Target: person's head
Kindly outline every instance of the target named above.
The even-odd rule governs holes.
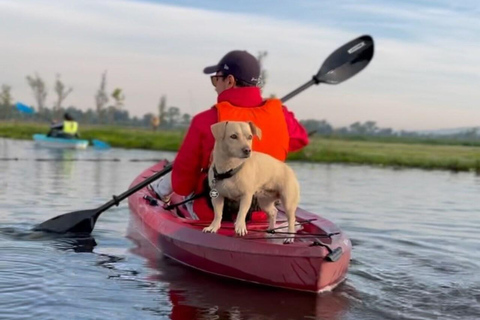
[[[74,121],[74,119],[69,113],[65,113],[64,116],[64,120],[70,121]]]
[[[228,53],[223,57],[217,65],[204,68],[204,74],[215,74],[211,76],[211,81],[214,86],[217,93],[219,94],[224,91],[233,87],[253,87],[258,85],[261,70],[258,60],[252,55],[246,51],[236,50]]]

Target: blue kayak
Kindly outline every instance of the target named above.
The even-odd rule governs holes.
[[[33,134],[33,138],[36,144],[40,146],[55,148],[72,149],[86,149],[89,143],[89,140],[73,139],[61,138],[49,137],[44,134]]]

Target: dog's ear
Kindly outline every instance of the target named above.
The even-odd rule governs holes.
[[[226,127],[228,123],[228,121],[224,121],[213,124],[211,127],[211,130],[215,140],[223,140],[225,135],[226,129]]]
[[[253,122],[249,121],[248,123],[250,127],[252,134],[258,137],[259,140],[261,140],[262,132],[260,128],[256,126]]]

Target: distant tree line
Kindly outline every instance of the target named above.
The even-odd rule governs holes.
[[[454,133],[445,134],[420,132],[421,131],[409,131],[403,130],[397,131],[390,128],[384,128],[378,127],[375,121],[355,122],[348,126],[344,127],[335,128],[325,120],[319,120],[309,119],[300,121],[307,130],[310,136],[317,135],[328,137],[333,137],[337,136],[342,137],[401,137],[424,138],[431,138],[438,139],[440,136],[447,139],[463,139],[467,140],[474,139],[480,139],[479,128],[475,128],[460,130]]]
[[[31,88],[35,103],[35,112],[32,114],[26,114],[17,110],[16,106],[16,102],[12,94],[12,87],[3,83],[0,93],[0,120],[14,120],[33,121],[49,123],[61,120],[65,112],[71,114],[75,119],[83,124],[100,124],[134,126],[139,126],[169,129],[188,126],[191,120],[191,115],[186,113],[182,114],[180,108],[173,106],[167,107],[166,96],[161,96],[158,111],[145,114],[141,117],[134,116],[130,116],[129,111],[124,109],[126,97],[122,89],[118,87],[114,89],[110,94],[107,90],[107,72],[104,72],[101,76],[100,86],[93,96],[95,104],[95,109],[91,109],[83,110],[71,105],[67,107],[65,101],[74,88],[66,86],[62,81],[60,74],[57,74],[53,90],[55,97],[53,104],[47,107],[47,98],[49,94],[48,86],[42,77],[38,74],[26,77],[27,84]]]
[[[100,86],[93,96],[95,105],[94,109],[81,110],[74,106],[65,107],[65,101],[73,90],[62,82],[60,74],[56,74],[54,88],[54,103],[48,108],[46,101],[49,92],[45,81],[37,74],[26,77],[27,84],[31,88],[36,104],[36,112],[32,114],[25,114],[17,110],[12,93],[12,88],[7,84],[2,85],[0,93],[0,120],[20,120],[35,121],[44,123],[61,120],[65,112],[70,113],[75,119],[83,124],[118,125],[145,127],[149,127],[154,130],[161,129],[187,128],[191,121],[191,115],[187,113],[182,113],[180,108],[175,106],[167,106],[167,95],[161,95],[156,111],[145,114],[140,117],[135,116],[131,117],[125,106],[126,97],[122,89],[117,86],[110,94],[107,89],[107,71],[101,74]],[[413,131],[396,131],[390,128],[384,128],[378,127],[375,121],[355,122],[345,127],[335,128],[325,120],[306,119],[301,121],[311,136],[318,135],[325,137],[333,137],[337,136],[354,138],[359,137],[388,137],[437,138],[439,134],[429,134]],[[449,139],[479,139],[479,131],[474,128],[444,135],[442,136]],[[268,54],[268,51],[258,51],[257,58],[261,67],[261,73],[259,86],[263,89],[267,81],[267,72],[264,67],[264,61]],[[270,94],[270,97],[275,97],[275,94]]]

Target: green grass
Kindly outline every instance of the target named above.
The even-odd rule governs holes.
[[[398,167],[412,167],[426,169],[445,169],[455,171],[473,171],[480,172],[480,147],[457,145],[433,145],[413,143],[397,143],[362,141],[354,141],[346,140],[314,138],[308,147],[299,152],[292,154],[290,158],[295,160],[306,161],[332,163],[341,163],[364,164]]]
[[[406,140],[390,138],[382,141],[370,139],[350,139],[313,137],[310,145],[299,152],[294,153],[289,156],[289,160],[329,163],[363,164],[394,167],[409,167],[427,169],[440,169],[456,171],[474,171],[480,174],[480,147],[463,143],[456,144],[449,140],[435,140],[431,143],[427,140],[417,140],[413,138]],[[177,131],[163,131],[153,132],[146,129],[138,129],[121,127],[89,126],[81,126],[81,136],[85,139],[96,139],[104,141],[115,147],[173,151],[177,151],[185,132]],[[32,139],[32,135],[36,133],[44,133],[48,130],[48,126],[31,123],[22,123],[0,122],[0,137],[4,137],[16,139]]]
[[[159,131],[155,132],[144,129],[140,129],[112,127],[89,127],[82,129],[82,138],[89,139],[96,139],[107,142],[114,147],[143,149],[154,150],[177,151],[183,139],[184,133],[179,131]]]
[[[96,139],[109,143],[112,147],[129,148],[134,148],[154,150],[177,151],[185,133],[178,131],[159,131],[155,132],[140,128],[134,128],[110,126],[82,126],[80,131],[81,139],[85,139],[89,140]],[[31,140],[33,135],[37,133],[48,133],[48,126],[35,123],[22,123],[0,122],[0,137],[15,139],[22,139]]]

